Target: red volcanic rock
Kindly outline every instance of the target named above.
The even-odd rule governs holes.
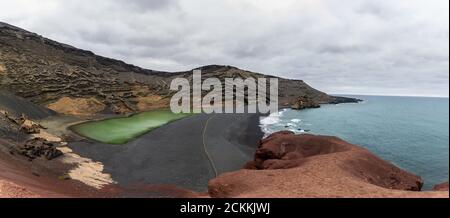
[[[28,190],[24,187],[8,181],[0,180],[0,198],[37,198],[42,197]]]
[[[402,170],[387,162],[375,156],[365,149],[355,145],[350,144],[336,137],[307,135],[308,134],[296,135],[291,132],[280,132],[274,134],[263,140],[255,155],[255,160],[247,165],[250,169],[254,168],[259,169],[287,169],[301,166],[307,160],[316,156],[333,154],[338,159],[346,160],[341,163],[340,167],[352,175],[368,182],[385,188],[416,191],[420,191],[423,184],[421,178]]]
[[[432,192],[419,192],[423,184],[421,178],[396,167],[392,164],[379,158],[364,148],[348,143],[336,137],[306,135],[296,135],[291,132],[280,132],[272,135],[262,141],[255,155],[255,160],[246,164],[245,169],[235,172],[224,174],[210,181],[209,186],[209,194],[213,197],[349,197],[448,197],[448,194]]]
[[[310,135],[296,135],[292,132],[288,131],[283,131],[274,134],[262,140],[258,149],[255,155],[255,160],[247,164],[248,169],[283,169],[292,168],[297,166],[304,162],[306,158],[317,155],[341,152],[350,150],[353,146],[335,137],[317,137]]]
[[[449,183],[447,182],[445,183],[439,184],[434,187],[433,190],[436,191],[449,191]]]

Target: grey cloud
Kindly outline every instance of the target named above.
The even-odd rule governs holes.
[[[159,10],[167,8],[174,6],[176,6],[177,2],[176,0],[132,0],[134,1],[128,0],[113,0],[115,1],[119,4],[124,6],[126,7],[130,7],[135,10],[142,11],[148,11],[146,10],[152,11]]]
[[[266,48],[263,46],[247,46],[245,47],[240,47],[234,50],[234,54],[237,58],[241,58],[254,57],[258,55],[266,52]]]
[[[224,0],[128,0],[91,0],[88,5],[72,0],[63,1],[37,0],[33,4],[10,0],[0,7],[0,20],[25,28],[61,42],[92,51],[102,55],[120,59],[149,69],[172,71],[185,70],[208,64],[224,64],[284,77],[304,80],[316,88],[332,93],[388,94],[411,95],[448,95],[449,77],[449,17],[448,0],[429,1],[423,0],[394,1],[388,0],[348,0],[344,1],[326,0],[286,0],[280,1],[242,0],[238,1]]]
[[[398,12],[393,11],[390,7],[375,1],[369,1],[371,2],[366,1],[362,1],[362,5],[355,10],[356,13],[367,14],[383,19],[389,19],[393,17]]]
[[[370,45],[324,45],[319,48],[318,47],[318,52],[321,53],[341,54],[352,53],[363,53],[376,52],[377,49],[374,47]]]

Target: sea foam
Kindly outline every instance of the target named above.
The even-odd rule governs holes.
[[[287,108],[276,113],[273,113],[268,116],[262,117],[260,119],[260,127],[262,132],[265,133],[265,137],[266,137],[275,132],[286,130],[291,131],[298,134],[305,133],[306,131],[300,127],[303,125],[303,121],[300,119],[296,118],[292,119],[292,118],[286,115],[286,113],[288,110]]]
[[[280,124],[284,113],[286,111],[285,109],[278,112],[273,113],[268,116],[260,118],[260,126],[261,130],[265,133],[265,136],[267,136],[277,131],[276,129],[270,127],[279,126],[284,126]]]

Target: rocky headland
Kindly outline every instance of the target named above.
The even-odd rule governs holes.
[[[364,148],[348,143],[336,137],[308,135],[307,134],[297,135],[291,132],[278,132],[262,140],[256,152],[254,161],[249,162],[243,170],[224,174],[210,181],[209,186],[209,196],[214,197],[225,198],[234,197],[257,198],[378,198],[394,198],[401,197],[405,198],[426,197],[449,197],[448,190],[436,188],[440,192],[421,192],[423,183],[420,177],[405,171],[386,161],[381,159]]]

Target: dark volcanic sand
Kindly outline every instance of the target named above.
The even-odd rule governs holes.
[[[104,172],[109,174],[120,186],[129,187],[145,184],[160,185],[158,184],[171,185],[202,192],[207,190],[208,181],[216,176],[216,172],[220,174],[241,169],[246,162],[252,160],[259,141],[263,135],[259,128],[259,114],[223,114],[211,115],[201,114],[168,124],[124,145],[109,145],[87,140],[70,143],[70,147],[77,153],[84,157],[104,163],[105,168]],[[206,145],[206,151],[203,142],[203,137]],[[208,122],[206,131],[203,129]]]
[[[26,114],[29,118],[34,119],[42,119],[56,114],[57,113],[53,111],[44,107],[38,106],[22,98],[0,90],[0,109],[5,110],[18,116],[21,114]]]

